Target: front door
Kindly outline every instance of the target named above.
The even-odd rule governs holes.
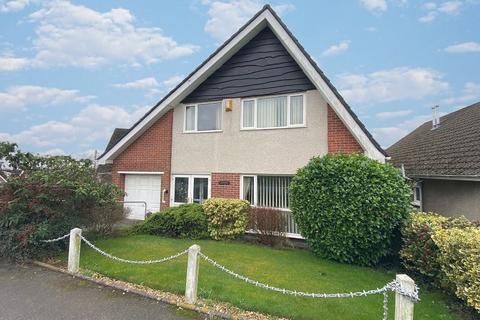
[[[202,203],[210,197],[210,177],[206,175],[174,175],[172,181],[172,189],[173,191],[171,199],[171,205],[178,205],[188,203]]]

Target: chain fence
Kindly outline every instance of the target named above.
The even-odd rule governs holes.
[[[298,297],[319,298],[327,299],[336,298],[347,298],[364,297],[372,295],[383,294],[383,320],[388,320],[388,292],[394,292],[409,298],[414,302],[420,301],[419,294],[419,288],[415,284],[413,290],[406,290],[402,287],[401,283],[396,280],[390,282],[380,288],[359,291],[338,293],[322,293],[306,292],[277,287],[254,280],[233,271],[222,265],[201,252],[197,254],[208,263],[233,277],[241,280],[249,284],[268,290],[284,294]],[[119,262],[133,264],[157,264],[175,259],[188,253],[190,249],[186,249],[168,257],[152,260],[131,260],[118,257],[104,251],[93,244],[81,234],[80,236],[82,241],[95,251],[106,257]],[[40,242],[49,243],[60,241],[70,236],[70,233],[57,238],[46,240]]]
[[[353,292],[335,293],[319,293],[305,292],[276,287],[257,281],[251,279],[245,276],[239,274],[231,270],[220,264],[203,253],[199,252],[200,257],[215,267],[228,274],[247,283],[264,289],[273,291],[288,295],[313,298],[322,298],[326,299],[333,298],[352,298],[372,295],[383,294],[383,320],[388,319],[388,292],[395,292],[407,297],[415,302],[419,302],[419,288],[415,284],[413,292],[407,292],[398,281],[394,280],[388,283],[384,286],[380,288]]]

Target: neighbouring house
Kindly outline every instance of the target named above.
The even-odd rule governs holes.
[[[144,218],[144,209],[139,201],[145,201],[148,211],[157,211],[170,206],[193,202],[200,203],[210,197],[244,198],[253,205],[278,208],[289,212],[288,188],[293,175],[313,157],[330,153],[362,153],[381,162],[385,162],[385,153],[316,64],[268,4],[260,11],[129,129],[116,129],[105,151],[98,159],[101,165],[111,165],[111,180],[125,190],[125,206],[129,206],[132,218]],[[298,236],[298,229],[290,216],[287,229],[289,236]]]
[[[403,169],[406,176],[415,182],[414,201],[421,210],[429,212],[435,212],[449,216],[464,215],[473,220],[480,220],[480,102],[438,118],[435,115],[433,120],[425,123],[386,150],[395,166]]]

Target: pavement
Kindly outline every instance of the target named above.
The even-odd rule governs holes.
[[[64,274],[29,265],[15,265],[0,261],[0,320],[40,320],[67,319],[71,320],[78,319],[120,320],[125,319],[143,320],[156,319],[174,320],[203,319],[200,315],[191,311],[179,310],[173,306],[129,293],[102,286]]]

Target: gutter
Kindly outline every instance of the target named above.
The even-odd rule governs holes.
[[[408,175],[410,178],[421,179],[445,180],[462,181],[480,181],[480,175],[437,175],[419,174],[415,174],[413,175]]]

